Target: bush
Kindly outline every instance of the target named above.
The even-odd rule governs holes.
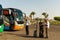
[[[54,17],[54,20],[60,21],[60,17]]]
[[[60,21],[50,21],[50,24],[60,24]]]

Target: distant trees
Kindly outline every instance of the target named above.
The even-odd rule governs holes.
[[[30,14],[30,16],[33,20],[35,13],[36,15],[36,13],[32,11]]]
[[[48,16],[49,15],[45,12],[43,12],[42,14],[46,19]]]
[[[57,15],[55,18],[54,16],[54,20],[60,21],[60,16],[58,17]]]
[[[29,16],[30,16],[30,21],[33,25],[34,23],[34,15],[37,14],[33,11],[32,11]]]

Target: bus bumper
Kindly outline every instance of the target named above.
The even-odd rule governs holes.
[[[24,29],[24,24],[19,24],[21,25],[15,25],[13,30],[20,30]]]

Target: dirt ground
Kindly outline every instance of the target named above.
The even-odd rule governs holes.
[[[60,25],[51,25],[49,31],[49,35],[48,39],[46,38],[40,38],[38,37],[39,33],[40,32],[37,32],[38,36],[37,34],[37,38],[35,38],[33,37],[34,27],[29,27],[29,35],[27,37],[25,34],[25,29],[18,31],[5,31],[1,34],[0,32],[0,40],[60,40]],[[38,31],[39,31],[39,30],[38,29]]]

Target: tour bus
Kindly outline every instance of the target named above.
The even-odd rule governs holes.
[[[4,19],[3,17],[5,25],[5,30],[19,30],[24,28],[24,23],[23,12],[21,10],[13,8],[6,8],[8,9],[3,9]],[[11,14],[9,15],[7,17],[7,14]]]

